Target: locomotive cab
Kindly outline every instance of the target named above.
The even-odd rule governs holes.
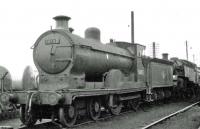
[[[144,56],[145,48],[147,48],[143,45],[135,43],[131,43],[120,41],[116,41],[118,42],[113,42],[108,44],[114,45],[118,47],[123,48],[129,50],[129,52],[135,56],[136,57],[140,57]]]

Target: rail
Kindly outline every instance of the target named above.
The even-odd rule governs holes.
[[[174,116],[184,112],[195,106],[200,103],[200,101],[198,102],[197,102],[186,107],[178,111],[173,113],[158,120],[148,125],[145,125],[147,126],[140,128],[143,129],[148,129],[160,123],[161,122],[162,122]]]

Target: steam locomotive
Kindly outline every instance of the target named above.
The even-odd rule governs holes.
[[[198,95],[200,93],[199,89],[200,79],[200,74],[199,69],[196,64],[193,63],[186,60],[175,58],[171,58],[171,62],[172,60],[174,64],[174,72],[173,74],[175,78],[174,79],[176,82],[175,86],[175,90],[174,90],[179,97],[183,97],[183,98],[188,96],[192,97],[192,95],[196,95],[194,97]]]
[[[12,81],[11,76],[8,70],[5,68],[1,66],[0,67],[0,91],[1,89],[0,94],[0,120],[16,117],[18,112],[17,109],[16,105],[11,103],[8,101],[9,97],[8,95],[11,93],[12,93]]]
[[[39,73],[36,87],[25,86],[22,91],[16,91],[12,94],[8,95],[9,101],[16,104],[20,104],[20,118],[23,124],[27,126],[31,126],[35,124],[37,120],[46,119],[51,119],[55,122],[57,120],[64,126],[71,127],[80,119],[86,116],[96,121],[101,115],[102,109],[108,111],[114,115],[118,115],[124,107],[134,109],[137,107],[140,102],[145,101],[149,102],[166,99],[176,95],[173,93],[181,91],[181,96],[187,94],[194,96],[194,88],[198,88],[198,84],[197,69],[196,65],[184,60],[176,59],[168,60],[165,53],[165,59],[151,58],[144,55],[145,46],[136,43],[122,42],[111,42],[104,45],[100,40],[100,30],[96,28],[88,28],[85,32],[85,39],[72,33],[68,26],[69,17],[65,16],[56,16],[54,18],[56,22],[56,29],[52,29],[45,32],[37,39],[33,47],[33,57],[35,65]]]

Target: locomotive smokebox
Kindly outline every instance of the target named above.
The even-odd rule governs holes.
[[[57,16],[53,18],[56,22],[56,29],[64,29],[69,31],[68,25],[68,21],[72,18],[66,16],[60,15],[58,16]]]
[[[100,41],[100,30],[98,28],[94,27],[89,27],[91,28],[87,28],[85,31],[85,37],[86,39],[90,39],[98,41]]]
[[[168,60],[168,53],[163,53],[162,55],[162,59],[167,60]]]

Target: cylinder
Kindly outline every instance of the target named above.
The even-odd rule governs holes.
[[[87,28],[85,31],[85,38],[87,39],[91,39],[95,40],[100,41],[100,30],[98,28],[94,27],[89,27],[91,28]]]

